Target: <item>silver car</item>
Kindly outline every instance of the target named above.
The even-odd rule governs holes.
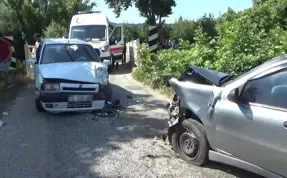
[[[168,80],[169,85],[173,88],[176,94],[173,101],[169,106],[170,116],[168,132],[168,138],[174,150],[178,156],[188,162],[202,167],[209,160],[231,165],[247,170],[266,177],[287,177],[287,55],[270,60],[240,76],[233,78],[223,73],[218,73],[207,69],[196,67],[192,67],[187,70],[184,75],[191,77],[181,77],[180,79],[172,78]]]

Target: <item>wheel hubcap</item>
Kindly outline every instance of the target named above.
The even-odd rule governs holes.
[[[180,145],[181,150],[186,154],[186,155],[191,156],[197,153],[198,147],[198,141],[189,133],[183,133],[180,137],[179,143]]]

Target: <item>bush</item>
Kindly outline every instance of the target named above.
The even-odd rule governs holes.
[[[189,65],[195,65],[231,74],[237,75],[247,71],[276,56],[286,53],[287,49],[287,33],[286,26],[283,22],[287,15],[287,0],[269,0],[263,3],[255,5],[254,7],[245,11],[237,13],[230,9],[223,16],[218,19],[216,26],[218,36],[214,38],[209,37],[202,28],[195,29],[195,43],[191,44],[185,41],[181,40],[179,49],[162,50],[157,54],[149,54],[147,47],[143,46],[140,51],[138,62],[141,64],[138,70],[135,71],[134,76],[137,80],[142,81],[150,85],[154,88],[159,88],[163,87],[168,76],[179,77]]]

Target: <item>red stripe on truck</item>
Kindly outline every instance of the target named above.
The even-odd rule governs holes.
[[[122,52],[124,47],[113,47],[115,48],[111,48],[110,50],[113,54],[114,53]]]

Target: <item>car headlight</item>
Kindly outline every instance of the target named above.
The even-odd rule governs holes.
[[[43,85],[42,83],[42,87],[41,87],[43,91],[59,91],[60,89],[60,88],[59,84],[44,83]]]
[[[99,67],[101,68],[97,68],[96,71],[96,76],[101,82],[101,84],[106,85],[108,82],[109,75],[106,67]]]

